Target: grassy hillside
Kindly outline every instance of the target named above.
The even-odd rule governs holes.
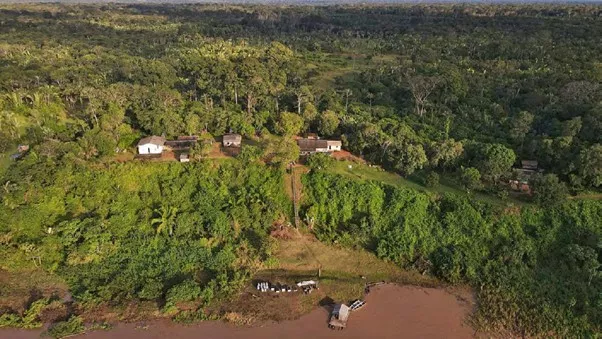
[[[476,192],[469,194],[449,176],[444,176],[440,183],[434,187],[426,187],[423,183],[423,178],[416,175],[405,178],[396,173],[387,171],[379,167],[366,165],[362,163],[347,161],[336,161],[328,169],[329,172],[353,179],[359,181],[374,181],[398,187],[403,187],[433,194],[438,196],[446,194],[452,194],[464,196],[484,202],[501,206],[512,205],[516,205],[521,206],[528,205],[528,202],[510,197],[504,200],[498,198],[494,195],[480,192]]]

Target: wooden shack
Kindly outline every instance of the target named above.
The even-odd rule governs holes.
[[[534,160],[521,160],[521,167],[523,170],[532,171],[537,171],[538,169],[538,161]]]
[[[171,150],[176,151],[186,151],[190,149],[196,145],[199,139],[198,136],[178,136],[176,140],[169,140],[165,141],[165,146],[168,146]]]
[[[224,134],[223,137],[222,142],[224,147],[241,147],[242,140],[242,136],[239,134]]]

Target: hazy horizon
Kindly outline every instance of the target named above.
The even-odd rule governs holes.
[[[602,4],[602,0],[460,0],[398,0],[376,0],[372,1],[368,0],[0,0],[0,4],[41,3],[89,4],[108,4],[112,3],[119,4],[221,4],[250,4],[313,5],[337,5],[380,4],[384,5],[399,4],[505,4],[589,4]]]

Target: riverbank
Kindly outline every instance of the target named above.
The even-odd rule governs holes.
[[[250,327],[235,325],[219,321],[207,321],[192,325],[180,325],[167,320],[159,320],[140,323],[120,323],[108,331],[96,331],[77,336],[77,338],[96,339],[119,338],[178,338],[227,339],[244,338],[253,339],[264,338],[311,339],[324,338],[400,338],[472,338],[476,332],[467,324],[467,319],[475,306],[470,292],[463,290],[452,290],[406,286],[390,285],[375,287],[366,297],[367,303],[365,307],[351,314],[347,329],[340,331],[330,330],[327,326],[329,311],[328,307],[320,307],[298,319],[279,322],[267,322]],[[43,331],[11,330],[0,330],[0,337],[19,339],[38,338]]]

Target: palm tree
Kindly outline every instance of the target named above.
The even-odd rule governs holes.
[[[159,209],[155,209],[153,212],[159,216],[151,220],[151,225],[156,226],[156,235],[158,236],[161,234],[167,233],[168,236],[172,236],[174,231],[175,225],[175,220],[178,210],[176,207],[171,207],[166,205],[162,205]]]
[[[12,92],[12,93],[6,95],[7,100],[9,101],[10,105],[13,109],[17,109],[23,106],[23,99],[21,94],[16,92]]]
[[[9,132],[10,136],[14,138],[19,136],[19,122],[16,115],[12,112],[8,111],[0,111],[0,130],[4,130]]]

